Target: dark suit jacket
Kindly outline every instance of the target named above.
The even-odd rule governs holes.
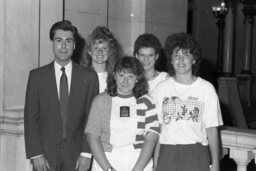
[[[49,64],[31,71],[29,77],[26,94],[25,107],[24,113],[25,137],[26,152],[27,158],[30,158],[42,154],[46,157],[51,167],[55,167],[58,158],[60,154],[58,149],[62,140],[61,129],[61,116],[56,82],[55,75],[54,64],[53,62]],[[70,161],[75,162],[81,152],[90,152],[90,148],[85,136],[84,131],[85,125],[92,101],[99,90],[98,79],[96,72],[85,68],[73,62],[72,63],[72,71],[70,92],[68,109],[67,120],[67,132],[68,138],[65,140],[68,147],[68,156],[70,157]]]

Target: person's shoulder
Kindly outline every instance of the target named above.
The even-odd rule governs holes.
[[[209,81],[201,77],[197,77],[197,80],[196,81],[201,84],[208,85],[206,86],[212,85]]]
[[[89,68],[85,67],[74,62],[73,61],[73,65],[74,69],[75,69],[81,74],[85,75],[87,77],[96,77],[97,79],[97,73],[93,70]]]
[[[169,73],[162,71],[158,74],[161,75],[166,76],[167,78],[168,74]]]
[[[160,74],[157,76],[160,80],[164,80],[168,78],[169,76],[170,75],[166,72],[162,71],[158,73]]]
[[[53,62],[50,63],[45,65],[37,68],[32,69],[30,72],[30,74],[42,74],[46,72],[49,72],[52,67],[54,67],[53,64],[54,66]]]
[[[73,63],[73,67],[82,72],[91,73],[95,73],[95,71],[87,67],[85,67],[74,62]]]
[[[198,77],[197,80],[196,80],[199,86],[212,89],[215,89],[212,83],[207,80],[204,79],[200,77]]]
[[[101,92],[103,93],[99,93],[95,98],[97,97],[98,98],[103,98],[112,97],[106,92]]]
[[[143,103],[149,104],[154,103],[153,99],[149,94],[145,94],[139,98],[138,99],[138,100],[143,101],[145,102]],[[148,103],[149,102],[151,103]]]
[[[159,87],[165,87],[165,86],[170,84],[172,80],[172,77],[167,77],[166,79],[161,81],[161,82],[158,83],[156,88]],[[167,74],[166,76],[168,76]]]
[[[96,101],[102,104],[105,104],[107,102],[105,101],[111,100],[111,96],[106,92],[103,92],[95,96],[94,101]]]
[[[145,94],[143,95],[138,99],[144,99],[142,98],[152,100],[152,98],[149,94]]]

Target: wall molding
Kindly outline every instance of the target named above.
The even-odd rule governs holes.
[[[4,135],[19,136],[23,136],[24,134],[24,110],[22,109],[15,109],[13,110],[4,111],[3,114],[5,115],[1,116],[0,117],[0,135]]]

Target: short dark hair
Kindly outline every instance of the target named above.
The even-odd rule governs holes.
[[[176,48],[184,50],[189,50],[190,54],[192,54],[194,58],[195,62],[192,67],[192,74],[196,76],[198,75],[198,72],[201,60],[201,48],[199,44],[191,35],[182,32],[180,33],[176,33],[169,36],[167,38],[165,42],[165,48],[164,46],[165,56],[167,60],[167,66],[168,72],[171,76],[174,75],[174,69],[172,65],[172,55],[174,51]]]
[[[134,44],[134,53],[132,54],[136,55],[138,52],[140,48],[152,48],[154,49],[156,54],[160,54],[161,48],[161,44],[159,40],[155,35],[147,33],[143,33],[145,34],[140,35],[136,40]]]
[[[71,32],[73,33],[74,41],[76,41],[77,37],[77,28],[73,25],[72,24],[69,20],[64,20],[57,22],[53,24],[50,30],[50,35],[49,33],[50,40],[52,40],[53,41],[56,30],[72,31]]]
[[[120,58],[115,65],[114,69],[112,73],[109,73],[107,80],[107,93],[111,96],[117,96],[117,87],[115,78],[115,74],[121,72],[126,72],[131,73],[137,76],[137,80],[133,89],[133,95],[134,95],[136,99],[148,93],[148,87],[146,79],[144,75],[144,70],[142,65],[138,59],[134,57],[130,56],[125,56],[121,58]]]

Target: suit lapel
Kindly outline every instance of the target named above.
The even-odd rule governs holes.
[[[69,101],[67,117],[67,122],[70,121],[73,109],[72,108],[77,105],[75,105],[77,101],[80,91],[81,83],[82,82],[79,74],[78,69],[75,63],[73,62],[72,61],[72,66],[71,81],[70,92]]]
[[[48,85],[49,87],[48,91],[49,89],[49,94],[53,97],[52,99],[53,101],[51,102],[55,105],[52,106],[57,106],[59,107],[58,89],[57,88],[56,79],[54,66],[54,62],[53,62],[49,64],[49,72],[48,77],[49,81]]]

